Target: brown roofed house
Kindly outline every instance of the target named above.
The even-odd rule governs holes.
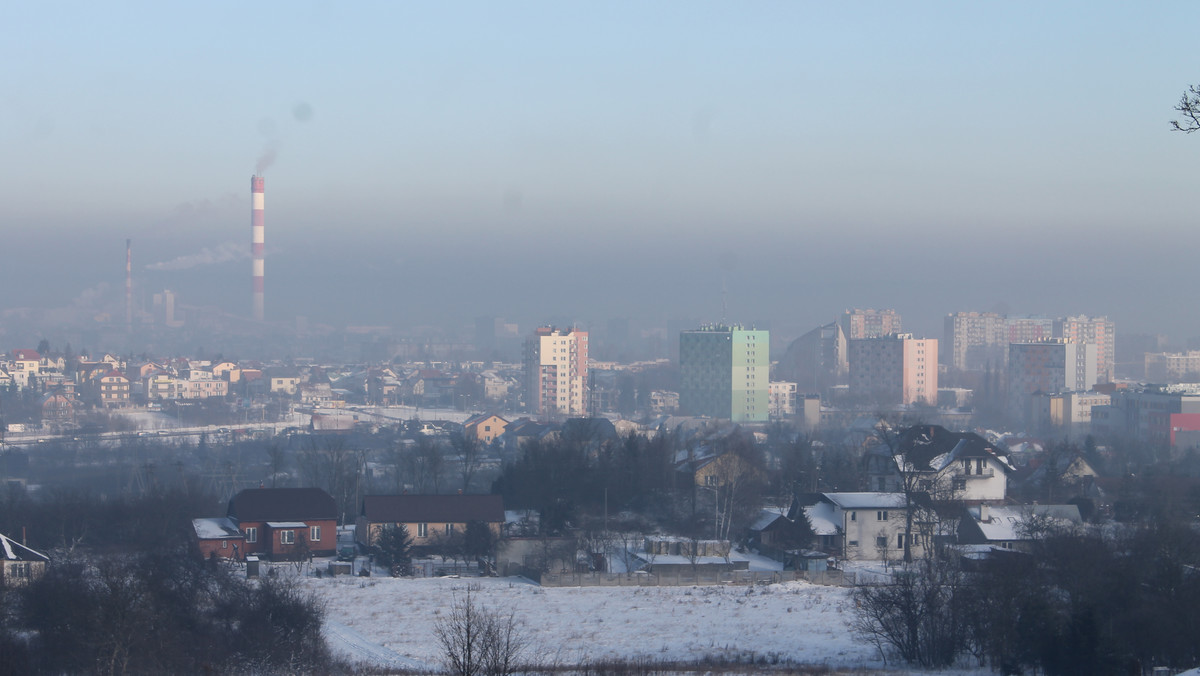
[[[363,546],[370,547],[383,529],[390,526],[404,525],[412,539],[413,547],[436,545],[437,538],[465,532],[468,522],[481,522],[487,525],[494,538],[499,538],[505,518],[502,495],[406,495],[365,496],[355,527],[355,540]]]
[[[227,515],[245,537],[243,554],[265,555],[275,560],[284,560],[307,554],[315,556],[327,556],[336,553],[337,525],[337,507],[333,497],[320,488],[261,488],[242,490],[230,500]]]

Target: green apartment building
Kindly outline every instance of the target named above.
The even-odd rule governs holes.
[[[733,326],[714,325],[680,332],[680,409],[683,414],[729,419],[735,422],[764,422],[768,421],[769,387],[769,332]]]

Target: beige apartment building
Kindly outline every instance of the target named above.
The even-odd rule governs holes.
[[[549,326],[535,329],[534,335],[525,341],[524,362],[526,381],[526,403],[529,410],[542,416],[558,415],[581,416],[587,415],[589,402],[588,391],[588,332],[574,329],[556,329]]]
[[[880,404],[925,404],[936,407],[938,392],[938,341],[934,339],[917,339],[911,334],[894,334],[885,337],[849,341],[850,392],[852,396],[872,397]]]

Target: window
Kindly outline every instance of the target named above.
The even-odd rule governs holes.
[[[247,543],[257,543],[257,527],[249,527],[245,529],[245,538]]]
[[[453,534],[454,530],[454,524],[446,523],[444,528],[445,534],[449,535]]]
[[[228,541],[226,540],[222,540],[221,544],[221,548],[224,549],[228,549]]]
[[[852,521],[856,521],[856,512],[851,511],[853,512],[850,513],[850,520]]]
[[[886,536],[880,536],[876,538],[876,548],[886,548],[888,539]]]
[[[295,543],[295,530],[280,530],[280,543],[284,545],[290,545]]]
[[[31,577],[31,567],[29,562],[21,562],[13,565],[8,569],[13,572],[14,577],[18,578],[27,579]]]
[[[902,533],[897,535],[897,549],[904,549],[904,534]]]
[[[858,545],[858,541],[856,540],[852,540],[848,541],[848,546],[851,547],[857,547]]]
[[[888,521],[888,511],[884,510],[882,511],[877,511],[877,521]]]
[[[419,523],[417,527],[417,536],[423,538],[427,537],[428,533],[428,523]]]
[[[321,540],[321,526],[317,525],[310,528],[310,541],[316,542]]]

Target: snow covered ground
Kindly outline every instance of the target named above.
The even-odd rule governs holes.
[[[658,660],[694,660],[707,656],[780,659],[839,667],[882,667],[875,650],[852,637],[853,603],[848,589],[799,583],[758,586],[543,588],[520,578],[409,579],[340,577],[336,578],[304,578],[303,583],[327,604],[326,637],[334,651],[347,658],[384,667],[441,668],[441,657],[432,632],[437,619],[447,614],[455,596],[463,594],[468,584],[480,586],[473,594],[483,605],[507,612],[511,609],[531,638],[541,661],[569,664],[603,659],[646,657]]]

